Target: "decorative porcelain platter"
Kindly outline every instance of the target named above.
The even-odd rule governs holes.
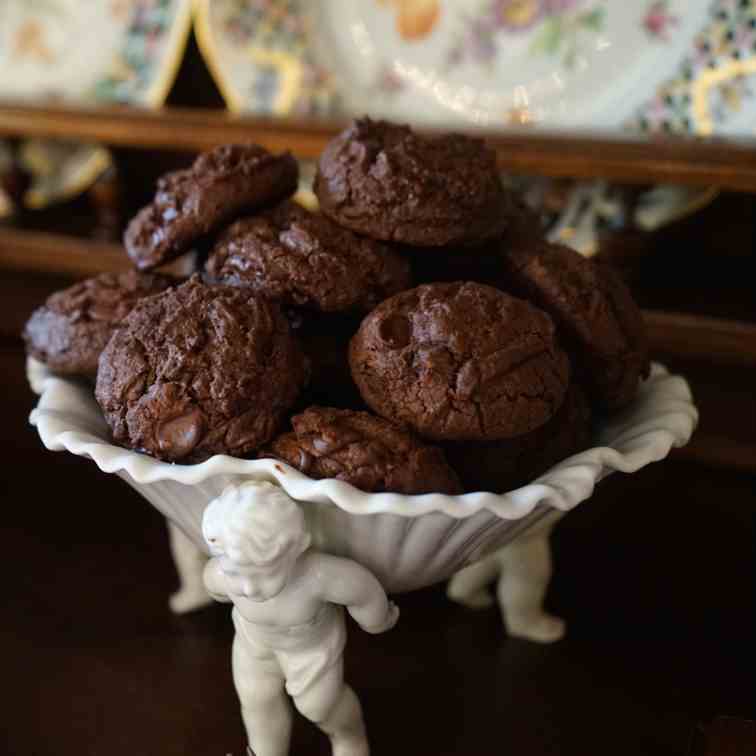
[[[462,123],[491,127],[538,124],[555,128],[629,128],[706,133],[720,130],[753,129],[756,104],[748,79],[756,74],[756,3],[751,0],[436,0],[330,0],[311,4],[297,0],[197,0],[197,30],[202,49],[232,109],[279,115],[369,113],[394,118],[411,117],[414,122],[444,126]]]
[[[433,126],[548,128],[739,134],[751,132],[756,124],[756,0],[385,0],[331,0],[315,3],[298,0],[196,0],[196,33],[205,58],[231,110],[273,115],[336,116],[364,113]],[[598,216],[609,213],[609,226],[630,225],[651,230],[705,204],[715,194],[711,190],[668,188],[647,195],[633,214],[607,200],[604,187],[580,183],[562,215],[553,219],[552,236],[573,240],[587,254],[596,244]],[[602,207],[575,218],[575,206],[585,206],[586,193]]]
[[[0,98],[31,100],[35,102],[57,100],[90,103],[130,103],[155,107],[163,102],[172,83],[183,53],[191,23],[192,0],[111,0],[99,2],[83,2],[79,0],[4,0],[0,5]],[[30,207],[39,207],[75,194],[88,186],[110,163],[107,151],[95,145],[34,141],[24,145],[18,158],[35,179],[24,201]]]

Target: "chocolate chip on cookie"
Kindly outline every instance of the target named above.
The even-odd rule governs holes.
[[[281,459],[314,479],[329,478],[345,481],[366,492],[392,492],[406,494],[438,493],[455,494],[461,493],[461,486],[455,472],[448,466],[442,450],[422,443],[406,430],[369,413],[320,407],[311,407],[292,419],[293,432],[286,433],[276,438],[264,455]]]
[[[566,246],[539,242],[514,246],[502,259],[513,292],[528,298],[551,315],[572,347],[577,379],[585,386],[591,400],[604,410],[615,410],[626,406],[634,398],[640,378],[649,375],[648,342],[642,315],[625,284],[611,268],[588,259]]]
[[[406,126],[364,118],[356,121],[327,146],[319,161],[314,187],[322,211],[340,225],[377,239],[423,246],[475,243],[496,236],[506,227],[508,202],[497,171],[495,154],[482,140],[456,134],[428,137],[418,135]]]
[[[591,438],[591,416],[589,404],[582,391],[576,384],[572,384],[561,407],[550,421],[531,432],[514,438],[495,441],[473,442],[447,442],[443,447],[448,459],[460,476],[466,491],[486,491],[502,493],[530,483],[559,462],[589,447]]]
[[[555,329],[550,317],[533,306],[486,285],[468,282],[424,285],[398,294],[382,303],[365,318],[350,345],[350,367],[365,402],[380,415],[396,422],[408,424],[423,437],[440,440],[491,440],[508,438],[526,433],[546,423],[561,406],[569,381],[568,359],[555,340]]]
[[[28,354],[42,362],[55,372],[95,379],[99,357],[113,333],[140,299],[160,292],[175,284],[176,280],[167,276],[130,271],[121,274],[105,273],[85,280],[51,295],[43,306],[35,310],[24,329],[24,337]]]
[[[294,202],[287,201],[259,215],[239,220],[226,230],[218,240],[207,263],[206,270],[209,279],[225,284],[250,287],[253,291],[286,304],[330,312],[352,310],[367,312],[385,298],[411,286],[409,264],[385,245],[341,228],[324,215],[312,213]]]
[[[273,155],[259,145],[244,145],[226,145],[200,155],[189,169],[166,174],[158,182],[156,195],[152,203],[141,210],[126,228],[124,244],[129,255],[139,269],[149,269],[159,266],[188,251],[194,243],[245,212],[276,203],[296,191],[299,167],[291,154]]]
[[[244,289],[221,286],[205,286],[196,275],[185,284],[138,303],[101,354],[95,393],[116,442],[168,461],[199,462],[215,454],[242,456],[254,451],[274,437],[284,413],[292,406],[306,381],[307,363],[278,306]]]

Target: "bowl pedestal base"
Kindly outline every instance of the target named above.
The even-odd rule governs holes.
[[[314,552],[304,547],[311,557],[299,556],[296,564],[307,564],[291,583],[307,584],[309,588],[283,586],[282,592],[268,600],[255,599],[250,605],[242,587],[230,589],[244,572],[246,563],[217,548],[222,539],[207,534],[241,531],[231,508],[220,516],[212,513],[219,508],[213,501],[203,517],[202,533],[214,558],[209,557],[169,521],[172,550],[182,588],[171,597],[170,606],[177,614],[216,600],[233,602],[236,633],[232,653],[233,676],[252,753],[256,756],[287,756],[292,718],[292,706],[330,737],[334,756],[368,756],[369,748],[358,697],[343,680],[344,606],[365,631],[376,633],[391,629],[399,613],[387,599],[377,579],[356,561]],[[509,634],[539,642],[553,642],[564,636],[565,622],[543,611],[543,600],[553,571],[548,538],[563,513],[554,510],[508,544],[455,574],[449,582],[448,597],[474,609],[493,605],[494,600],[487,587],[496,580],[496,596]],[[260,637],[253,617],[265,603],[271,603],[271,617],[286,616],[289,603],[314,601],[319,601],[333,620],[322,624],[320,608],[308,623],[288,626],[276,618],[274,626],[265,623]],[[269,484],[249,483],[229,486],[220,497],[253,508],[271,494],[280,501],[288,498],[282,490]],[[285,527],[276,523],[277,536],[287,542]]]
[[[453,601],[472,610],[486,609],[498,602],[504,625],[509,635],[541,643],[555,642],[565,636],[566,626],[563,620],[544,611],[543,602],[553,571],[549,541],[553,528],[564,513],[554,512],[532,529],[497,551],[456,573],[449,582],[446,595]],[[207,606],[213,602],[204,585],[203,572],[208,556],[176,526],[166,519],[172,557],[179,579],[180,588],[168,598],[170,609],[176,614],[188,613]],[[495,597],[490,588],[496,582]]]

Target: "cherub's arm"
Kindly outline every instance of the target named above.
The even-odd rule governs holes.
[[[366,632],[373,633],[385,632],[393,627],[398,619],[399,611],[395,604],[389,601],[379,581],[366,569],[351,560],[320,554],[310,556],[320,596],[326,601],[345,606],[352,617]]]
[[[219,558],[211,558],[205,565],[203,573],[203,578],[206,589],[213,599],[220,602],[230,602],[231,600],[227,593],[224,577],[220,567]]]

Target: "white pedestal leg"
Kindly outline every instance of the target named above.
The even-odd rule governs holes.
[[[169,605],[172,611],[177,614],[185,613],[211,604],[213,600],[208,594],[203,581],[203,570],[208,558],[179,528],[167,520],[167,524],[171,551],[174,563],[179,579],[179,590],[170,596]]]
[[[482,609],[490,607],[495,603],[490,587],[499,575],[501,569],[497,552],[488,556],[456,573],[451,579],[447,588],[447,594],[450,599],[471,609]]]
[[[247,735],[249,746],[255,756],[288,756],[293,715],[290,702],[285,690],[285,680],[279,664],[274,658],[266,659],[258,659],[251,656],[244,644],[237,636],[234,641],[232,652],[232,667],[234,683],[240,703],[242,716]]]
[[[322,730],[331,740],[333,756],[369,756],[369,748],[360,703],[354,691],[344,682],[343,669],[343,662],[339,661],[310,688],[301,694],[294,697],[294,704],[299,712]]]
[[[487,587],[497,579],[496,595],[505,626],[510,635],[538,642],[552,642],[563,638],[566,628],[563,620],[544,611],[543,603],[552,573],[552,564],[549,543],[550,534],[559,517],[553,516],[542,524],[491,555],[459,572],[452,577],[447,590],[449,598],[471,608],[479,608],[490,606],[492,601]]]
[[[505,625],[510,635],[538,642],[553,642],[563,638],[566,628],[563,620],[546,612],[543,608],[543,603],[552,573],[552,566],[549,541],[552,526],[517,539],[498,553],[501,569],[496,592]]]

